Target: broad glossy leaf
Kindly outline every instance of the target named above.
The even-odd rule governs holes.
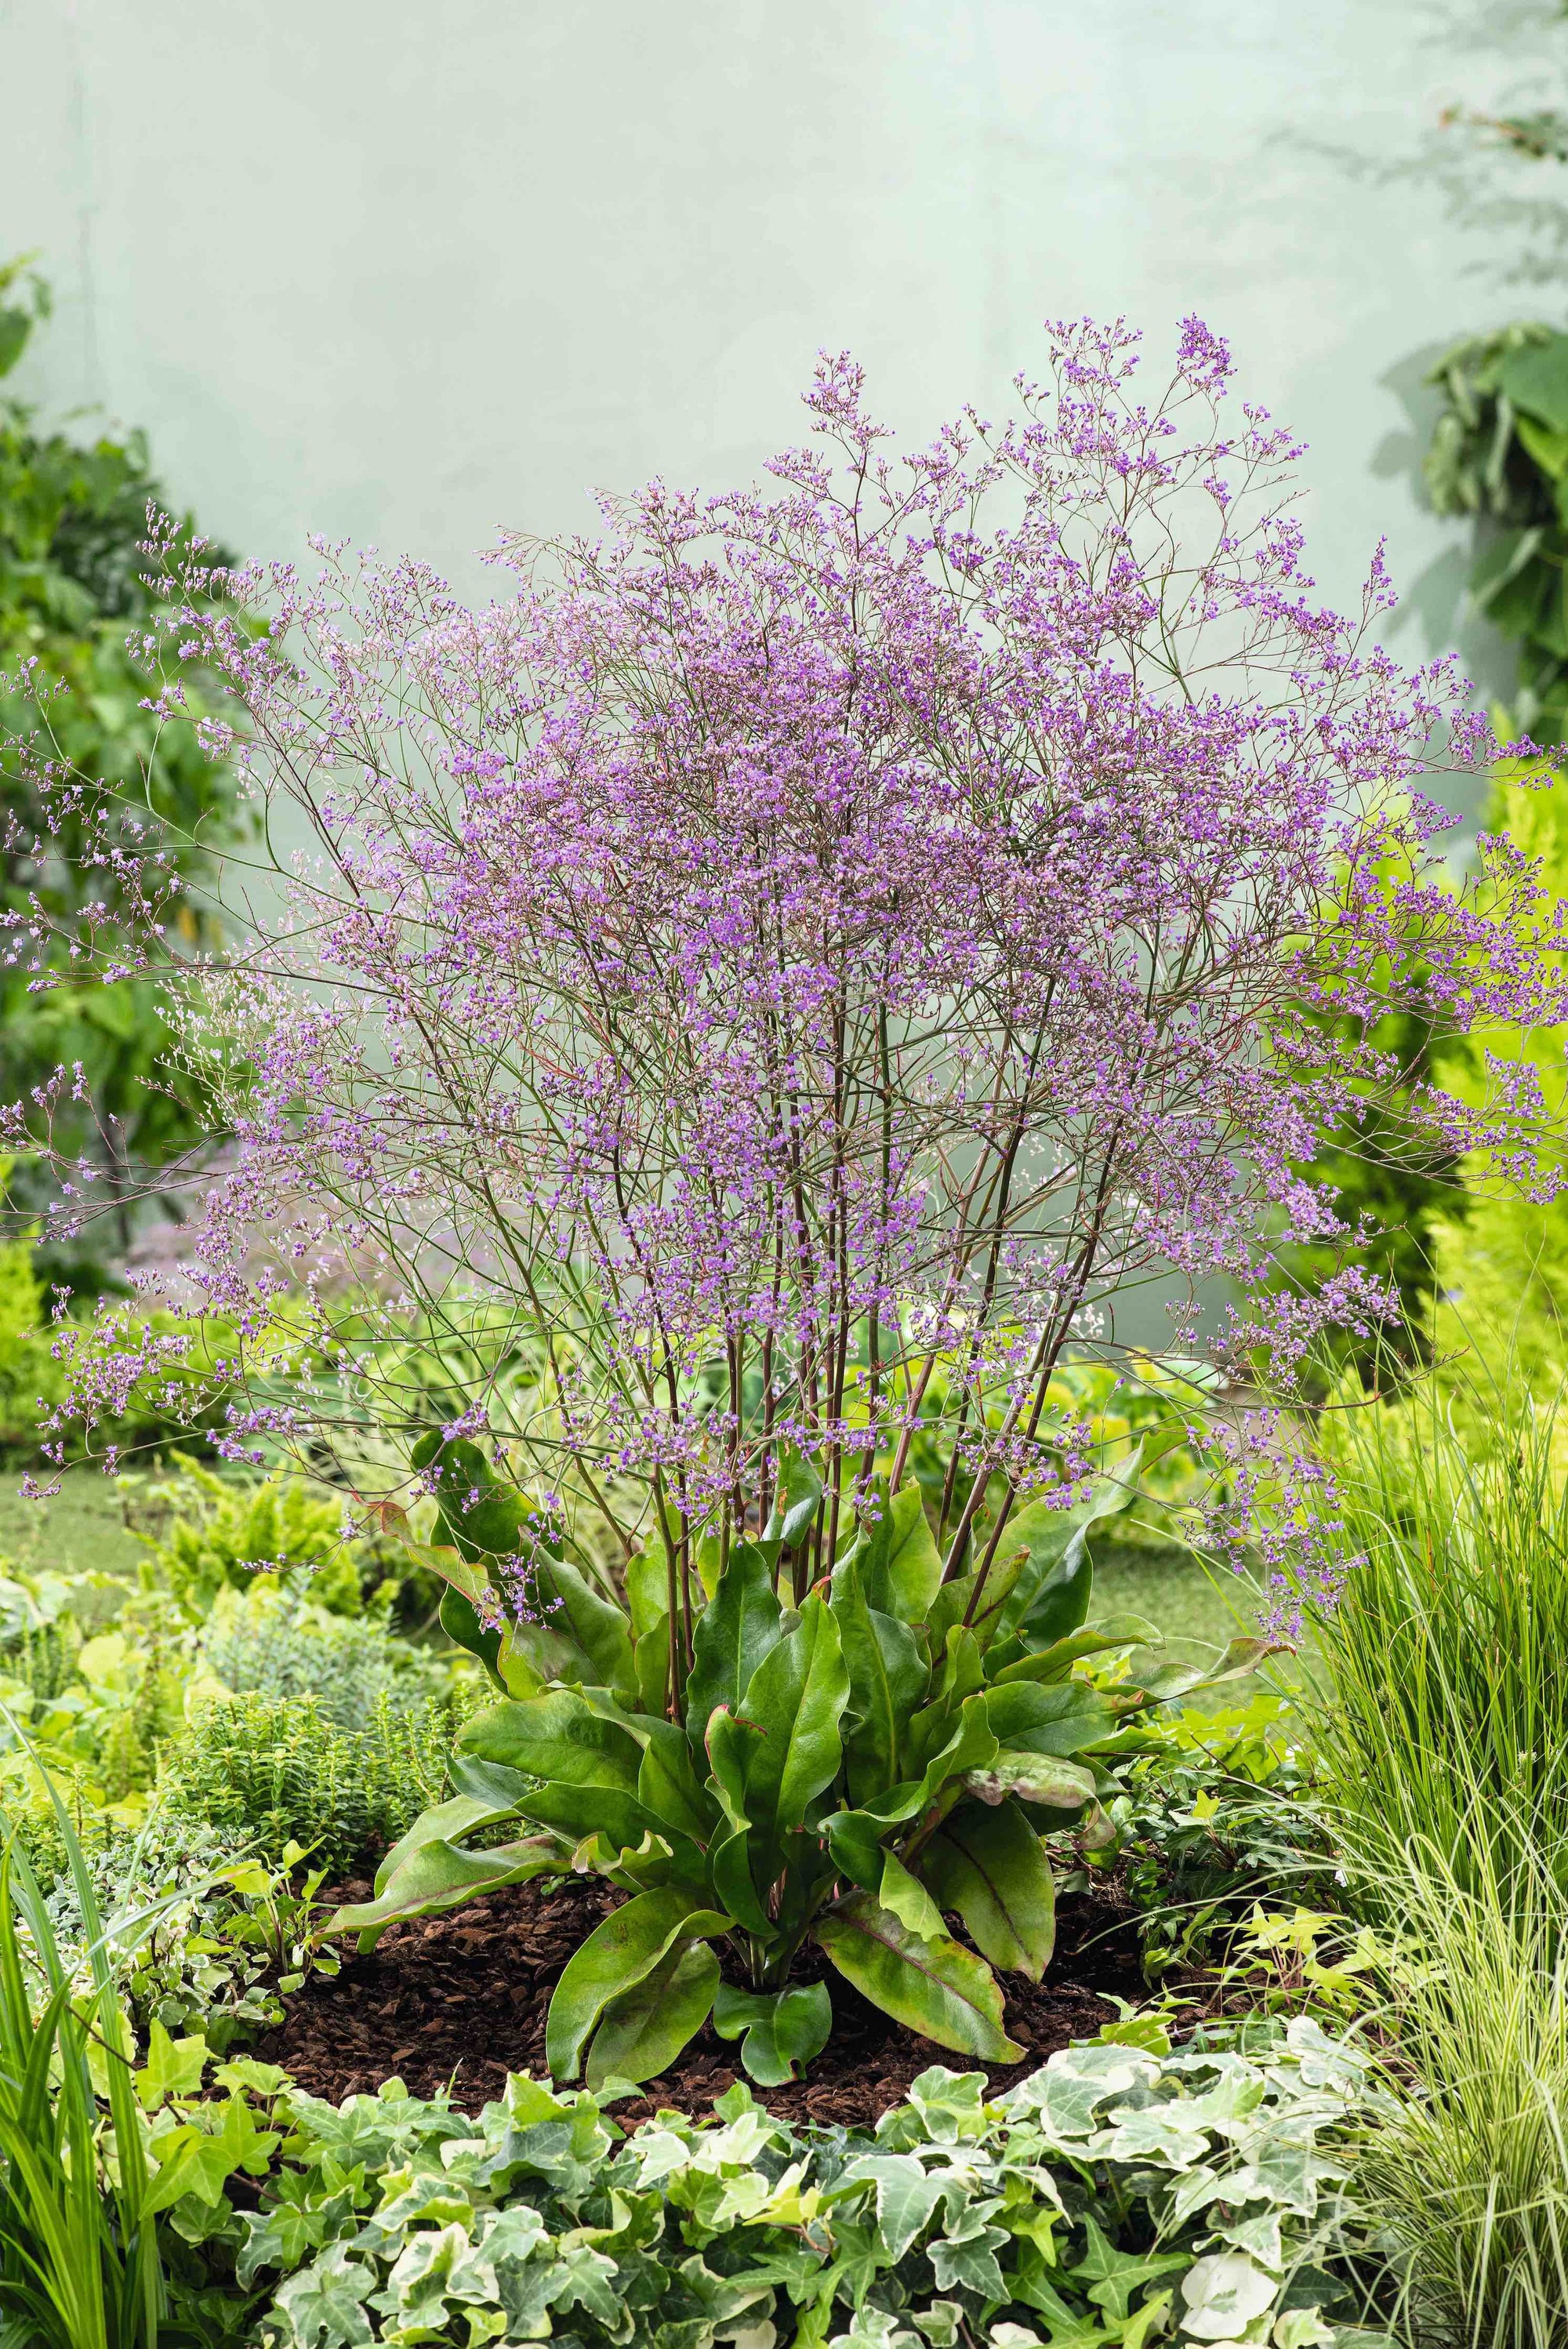
[[[624,1577],[628,1612],[634,1636],[640,1636],[668,1612],[668,1562],[663,1543],[655,1537],[626,1562]]]
[[[721,1706],[709,1717],[705,1742],[710,1765],[712,1789],[731,1827],[740,1828],[750,1825],[745,1782],[753,1748],[763,1733],[759,1726],[739,1718]]]
[[[1499,385],[1515,407],[1542,420],[1549,429],[1560,432],[1568,431],[1568,335],[1555,332],[1541,341],[1525,345],[1507,354],[1499,370]]]
[[[800,1544],[814,1521],[821,1499],[822,1486],[812,1466],[797,1453],[787,1452],[779,1465],[780,1484],[767,1526],[763,1528],[762,1541],[794,1550]]]
[[[868,1605],[905,1623],[924,1622],[942,1581],[942,1560],[924,1515],[923,1496],[919,1484],[910,1483],[890,1497],[884,1480],[878,1480],[876,1514],[862,1522],[863,1547],[857,1545],[856,1560]]]
[[[428,1808],[383,1857],[376,1874],[374,1890],[378,1897],[414,1852],[428,1843],[441,1841],[457,1844],[480,1828],[493,1826],[516,1814],[516,1792],[500,1802],[461,1794]]]
[[[742,2037],[741,2064],[758,2085],[774,2086],[801,2076],[805,2067],[828,2042],[832,2022],[831,2002],[825,1983],[792,1986],[773,1993],[756,1993],[722,1982],[713,2002],[713,2026],[724,2039]]]
[[[760,1903],[751,1874],[749,1829],[741,1827],[717,1844],[709,1854],[709,1868],[715,1896],[745,1930],[766,1940],[771,1940],[778,1929]]]
[[[1093,1773],[1078,1764],[1050,1754],[1003,1749],[987,1764],[964,1773],[961,1783],[965,1791],[987,1805],[1000,1805],[1011,1796],[1058,1809],[1077,1809],[1095,1798],[1097,1789]]]
[[[832,1603],[851,1685],[842,1733],[847,1781],[851,1801],[859,1804],[898,1780],[903,1733],[926,1694],[930,1676],[926,1662],[910,1626],[868,1605],[856,1561],[834,1570]]]
[[[585,2044],[608,2003],[642,1982],[676,1945],[731,1930],[732,1920],[719,1913],[696,1908],[682,1894],[668,1889],[638,1894],[601,1921],[569,1960],[557,1982],[546,2020],[546,2060],[551,2072],[558,2081],[575,2078]]]
[[[579,1570],[566,1562],[541,1555],[536,1560],[531,1578],[531,1588],[540,1623],[545,1631],[570,1642],[589,1668],[576,1677],[630,1693],[634,1687],[629,1619],[622,1610],[593,1591]]]
[[[621,1788],[552,1782],[534,1786],[517,1801],[518,1815],[574,1841],[601,1834],[614,1850],[634,1850],[648,1835],[669,1835],[662,1821]]]
[[[1070,1681],[1046,1684],[1022,1681],[990,1689],[983,1698],[988,1723],[1001,1746],[1024,1749],[1045,1754],[1068,1755],[1083,1751],[1113,1732],[1127,1712],[1140,1702],[1136,1692],[1129,1692],[1133,1702],[1103,1694],[1084,1682]]]
[[[924,1940],[939,1939],[946,1933],[942,1913],[924,1884],[912,1873],[892,1851],[884,1852],[877,1898],[881,1908],[898,1919],[913,1933]]]
[[[823,1831],[836,1870],[873,1893],[880,1888],[884,1857],[882,1839],[892,1827],[912,1817],[920,1799],[921,1782],[909,1782],[884,1796],[885,1813],[882,1805],[830,1813],[823,1824]]]
[[[732,1549],[713,1597],[694,1626],[693,1663],[686,1688],[686,1718],[689,1735],[700,1741],[714,1709],[721,1705],[737,1712],[755,1671],[779,1638],[780,1608],[766,1556],[755,1544],[740,1543]]]
[[[641,1770],[638,1777],[637,1796],[643,1806],[676,1831],[706,1846],[710,1839],[717,1818],[717,1807],[695,1774],[688,1740],[673,1723],[660,1722],[648,1724]]]
[[[411,1453],[412,1464],[428,1477],[437,1498],[444,1530],[470,1562],[483,1557],[512,1557],[539,1544],[540,1514],[532,1500],[499,1478],[478,1444],[467,1438],[448,1439],[432,1430],[416,1443]]]
[[[809,1803],[834,1780],[841,1759],[840,1722],[848,1700],[849,1682],[835,1618],[819,1593],[807,1599],[798,1628],[771,1649],[753,1675],[742,1700],[741,1717],[757,1727],[745,1753],[746,1814],[760,1835],[774,1841],[803,1822]]]
[[[1007,1524],[1004,1538],[1008,1544],[1026,1544],[1030,1554],[995,1623],[993,1636],[998,1639],[1026,1631],[1031,1649],[1044,1648],[1078,1630],[1086,1620],[1092,1594],[1093,1573],[1085,1538],[1091,1526],[1125,1509],[1141,1466],[1142,1446],[1138,1446],[1115,1479],[1099,1478],[1088,1501],[1068,1510],[1049,1508],[1043,1501],[1030,1504]]]
[[[327,1932],[356,1932],[361,1951],[369,1950],[389,1924],[407,1917],[438,1913],[462,1904],[482,1893],[545,1874],[562,1872],[567,1857],[554,1836],[538,1836],[481,1852],[466,1850],[444,1840],[428,1840],[417,1847],[372,1902],[342,1907],[328,1923]]]
[[[706,2022],[719,1985],[719,1962],[710,1948],[699,1943],[677,1943],[639,1982],[609,2002],[590,2046],[584,2081],[592,2092],[615,2077],[637,2085],[665,2070]]]
[[[945,1935],[935,1940],[922,1940],[864,1892],[856,1892],[825,1913],[817,1925],[815,1936],[833,1964],[871,2002],[909,2028],[945,2046],[995,2063],[1016,2061],[1026,2052],[1005,2033],[1001,1990],[985,1964]]]
[[[1054,1879],[1038,1838],[1014,1803],[1008,1800],[995,1807],[967,1800],[954,1810],[920,1853],[919,1871],[939,1909],[958,1913],[971,1939],[993,1965],[1039,1980],[1053,1953],[1055,1938]]]
[[[627,1729],[599,1713],[573,1690],[560,1690],[493,1706],[466,1724],[458,1742],[464,1752],[548,1781],[582,1785],[618,1786],[630,1793],[636,1785],[643,1757],[639,1744]]]
[[[670,1644],[667,1615],[661,1611],[640,1631],[634,1643],[634,1669],[639,1711],[647,1715],[665,1712],[667,1706],[670,1671]]]
[[[470,1599],[456,1588],[449,1584],[440,1601],[438,1619],[443,1631],[458,1646],[478,1658],[498,1686],[506,1686],[500,1661],[503,1635],[500,1630],[485,1626]]]

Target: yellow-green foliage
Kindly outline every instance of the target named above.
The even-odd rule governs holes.
[[[359,1613],[363,1601],[356,1545],[345,1538],[343,1502],[316,1494],[302,1481],[273,1477],[260,1485],[238,1485],[182,1457],[165,1492],[175,1512],[158,1536],[139,1535],[151,1552],[143,1578],[167,1588],[190,1622],[203,1621],[224,1588],[249,1588],[262,1572],[302,1569],[311,1576],[310,1597],[315,1604],[344,1617]]]
[[[1433,1332],[1439,1360],[1470,1351],[1488,1365],[1524,1378],[1539,1392],[1558,1387],[1568,1367],[1568,1195],[1541,1205],[1522,1195],[1518,1185],[1481,1154],[1474,1154],[1463,1163],[1464,1198],[1455,1214],[1435,1217],[1430,1227],[1437,1292]],[[1507,833],[1516,848],[1541,866],[1537,921],[1550,925],[1568,901],[1568,780],[1556,780],[1540,765],[1517,761],[1499,770],[1487,814],[1488,830]],[[1534,1069],[1547,1114],[1561,1117],[1568,1102],[1563,1029],[1479,1030],[1445,1069],[1444,1082],[1462,1098],[1479,1101],[1492,1083],[1486,1057]]]

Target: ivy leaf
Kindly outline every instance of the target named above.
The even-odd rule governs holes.
[[[874,2182],[874,2208],[882,2246],[891,2263],[902,2259],[926,2227],[946,2187],[944,2178],[928,2174],[913,2154],[872,2154],[858,2158],[844,2173],[842,2187],[864,2178]]]
[[[147,2064],[134,2075],[137,2095],[145,2110],[154,2110],[170,2096],[190,2096],[198,2094],[210,2052],[204,2036],[197,2034],[173,2041],[163,2023],[155,2019],[150,2027]]]
[[[289,2323],[292,2339],[288,2349],[365,2349],[376,2337],[364,2299],[376,2282],[376,2271],[351,2259],[346,2246],[335,2242],[308,2267],[288,2279],[279,2289],[274,2305]]]

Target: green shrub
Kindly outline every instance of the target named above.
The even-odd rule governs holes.
[[[292,1571],[310,1577],[310,1596],[317,1605],[342,1615],[356,1614],[362,1604],[360,1578],[352,1546],[345,1537],[344,1502],[321,1497],[302,1479],[272,1478],[259,1485],[224,1478],[187,1458],[179,1458],[159,1495],[168,1514],[156,1535],[133,1528],[151,1555],[142,1572],[145,1583],[167,1588],[189,1622],[203,1622],[223,1589],[253,1588],[259,1573]]]
[[[833,2130],[798,2138],[738,2085],[717,2101],[716,2123],[696,2125],[668,2111],[628,2138],[593,2097],[516,2076],[480,2116],[408,2096],[397,2080],[335,2106],[287,2089],[273,2116],[289,2134],[256,2209],[188,2212],[210,2264],[268,2292],[253,2336],[276,2349],[317,2349],[317,2344],[554,2338],[587,2349],[645,2342],[676,2349],[791,2343],[830,2349],[1033,2349],[1042,2337],[1087,2349],[1166,2335],[1183,2344],[1243,2339],[1295,2349],[1340,2338],[1318,2313],[1358,2313],[1341,2263],[1355,2241],[1341,2190],[1342,2162],[1365,2093],[1367,2061],[1306,2020],[1201,2037],[1176,2054],[1147,2018],[1059,2053],[1001,2099],[985,2102],[984,2076],[931,2068],[872,2134]]]
[[[242,1604],[221,1597],[200,1643],[211,1671],[232,1692],[277,1698],[313,1695],[320,1716],[340,1729],[364,1729],[383,1700],[393,1715],[407,1713],[449,1687],[452,1673],[445,1662],[413,1648],[374,1620],[325,1615],[285,1588],[253,1586]]]
[[[326,1717],[316,1695],[242,1695],[206,1703],[167,1754],[161,1791],[172,1810],[223,1831],[247,1835],[268,1858],[278,1860],[291,1841],[306,1848],[316,1864],[338,1873],[403,1835],[427,1806],[439,1798],[466,1699],[424,1700],[407,1711],[397,1711],[383,1692],[363,1728],[344,1728]]]

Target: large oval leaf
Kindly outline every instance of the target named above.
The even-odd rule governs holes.
[[[1061,1756],[1078,1753],[1112,1733],[1124,1714],[1142,1702],[1140,1693],[1130,1692],[1130,1702],[1104,1695],[1081,1682],[1068,1682],[1045,1685],[1025,1681],[991,1688],[984,1698],[988,1723],[1001,1746]]]
[[[1038,1838],[1012,1800],[995,1807],[966,1800],[952,1813],[919,1855],[919,1873],[941,1909],[958,1913],[969,1936],[991,1963],[1006,1971],[1020,1971],[1038,1982],[1053,1953],[1055,1936],[1054,1879]]]
[[[1054,1755],[1003,1749],[988,1764],[965,1772],[960,1782],[964,1789],[989,1806],[1002,1805],[1010,1795],[1051,1807],[1075,1810],[1096,1798],[1096,1783],[1092,1773],[1082,1764]]]
[[[957,2051],[996,2063],[1017,2061],[1026,2051],[1004,2031],[1002,1993],[987,1965],[948,1937],[927,1940],[915,1934],[864,1892],[856,1892],[827,1912],[818,1922],[815,1936],[833,1964],[872,2002],[913,2031]]]
[[[493,1706],[466,1724],[459,1739],[459,1749],[483,1760],[500,1764],[541,1779],[582,1785],[617,1786],[630,1793],[636,1785],[642,1761],[642,1748],[630,1731],[593,1708],[573,1690],[560,1690]]]
[[[869,1606],[856,1559],[834,1570],[831,1608],[838,1624],[850,1687],[843,1734],[847,1780],[851,1802],[865,1800],[897,1782],[903,1731],[928,1692],[930,1671],[911,1628],[895,1617]]]
[[[737,1711],[754,1673],[779,1638],[780,1608],[766,1556],[756,1545],[743,1542],[733,1547],[711,1600],[707,1604],[694,1629],[694,1658],[686,1689],[687,1729],[692,1739],[701,1740],[713,1711],[722,1705]]]
[[[732,1920],[717,1912],[698,1909],[680,1892],[666,1888],[640,1894],[609,1914],[576,1950],[559,1978],[546,2018],[546,2059],[551,2073],[560,2081],[576,2077],[584,2046],[609,2002],[624,1994],[649,1975],[674,1945],[731,1930]]]
[[[642,1981],[609,2002],[589,2049],[584,2085],[594,2093],[614,2078],[637,2085],[660,2074],[675,2060],[707,2018],[721,1978],[717,1959],[705,1943],[677,1943]]]
[[[862,1526],[862,1539],[856,1544],[855,1557],[869,1606],[907,1623],[923,1622],[942,1583],[942,1561],[924,1515],[922,1490],[917,1483],[907,1484],[895,1495],[889,1495],[884,1480],[879,1480],[874,1518]]]
[[[739,1707],[742,1721],[755,1732],[745,1748],[745,1814],[760,1837],[773,1841],[802,1824],[809,1803],[834,1780],[842,1756],[839,1723],[848,1700],[849,1683],[836,1620],[819,1593],[807,1598],[798,1627],[770,1650],[750,1679]]]
[[[631,1627],[626,1614],[592,1589],[581,1573],[567,1562],[539,1554],[534,1560],[531,1580],[535,1609],[514,1634],[526,1650],[531,1647],[534,1635],[533,1613],[542,1630],[568,1645],[581,1659],[583,1669],[575,1673],[557,1672],[554,1677],[576,1678],[631,1694],[634,1690]]]

